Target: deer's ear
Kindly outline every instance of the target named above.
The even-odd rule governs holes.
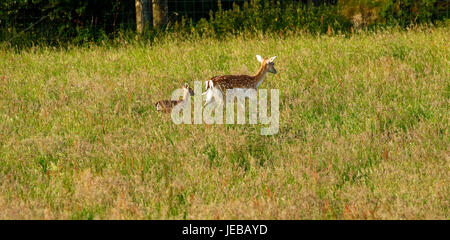
[[[186,88],[190,88],[189,87],[188,83],[185,83],[184,87]]]
[[[263,62],[263,58],[259,55],[256,55],[257,60],[262,63]]]
[[[273,62],[277,56],[273,56],[273,57],[269,59],[269,62]]]

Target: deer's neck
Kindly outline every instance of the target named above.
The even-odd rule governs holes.
[[[184,93],[183,98],[178,100],[172,101],[178,103],[186,102],[186,100],[190,98],[190,94],[191,93],[188,92]]]
[[[190,94],[188,90],[184,95],[182,101],[185,101],[190,98]]]
[[[256,88],[263,82],[265,78],[267,73],[266,65],[267,64],[263,63],[260,68],[258,72],[253,76],[256,86]]]

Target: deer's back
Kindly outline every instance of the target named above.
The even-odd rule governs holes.
[[[254,88],[255,82],[254,84],[254,79],[252,76],[246,75],[225,75],[221,76],[216,76],[210,79],[214,82],[214,86],[218,86],[221,89],[226,90],[224,89],[243,88]]]
[[[182,101],[165,100],[161,100],[156,103],[155,106],[158,112],[159,111],[164,112],[168,112],[179,103]]]

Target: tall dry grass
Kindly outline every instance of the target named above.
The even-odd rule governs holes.
[[[222,41],[207,38],[188,41],[168,40],[149,45],[136,42],[116,47],[101,46],[58,48],[34,48],[17,53],[3,46],[0,51],[0,211],[0,219],[449,219],[449,100],[450,96],[449,27],[355,34],[351,37],[296,35],[286,37],[264,36],[257,38],[232,37]],[[183,83],[207,79],[215,75],[234,73],[251,73],[257,70],[256,54],[267,56],[277,55],[276,66],[279,74],[269,76],[260,87],[280,89],[280,132],[273,136],[259,136],[260,125],[174,125],[168,115],[158,114],[154,109],[154,102],[169,97],[172,91]]]

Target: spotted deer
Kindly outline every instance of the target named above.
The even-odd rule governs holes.
[[[202,94],[205,95],[206,93],[206,102],[204,106],[214,101],[213,96],[217,96],[216,91],[221,91],[222,95],[225,94],[227,89],[241,88],[244,89],[252,89],[257,90],[257,89],[265,79],[268,72],[274,74],[278,73],[274,67],[274,61],[276,56],[272,57],[269,59],[263,59],[260,55],[256,55],[257,60],[262,64],[258,72],[254,75],[233,75],[213,76],[210,80],[206,81],[206,91]]]
[[[183,88],[184,92],[183,98],[179,100],[162,100],[158,101],[155,105],[156,110],[160,112],[169,113],[176,105],[181,104],[185,104],[192,94],[192,96],[194,95],[194,91],[191,89],[187,83],[186,82]]]

